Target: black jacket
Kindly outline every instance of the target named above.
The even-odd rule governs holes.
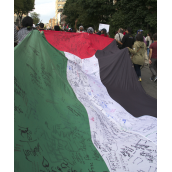
[[[129,33],[125,35],[124,36],[122,40],[123,46],[122,45],[123,48],[127,47],[132,48],[132,46],[134,43],[134,37]]]

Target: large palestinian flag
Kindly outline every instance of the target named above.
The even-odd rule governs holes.
[[[156,99],[147,95],[138,81],[129,56],[127,49],[120,50],[117,48],[115,40],[95,35],[50,31],[44,31],[43,35],[37,31],[32,31],[26,37],[14,50],[14,87],[15,103],[14,108],[15,112],[14,117],[14,164],[15,172],[122,172],[126,171],[131,172],[156,172],[157,160],[156,134],[157,130],[156,108]]]

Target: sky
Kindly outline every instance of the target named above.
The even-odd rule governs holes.
[[[39,14],[40,14],[40,20],[42,20],[42,23],[48,23],[50,19],[51,18],[55,17],[55,1],[57,0],[35,0],[35,10],[31,12],[35,12]]]

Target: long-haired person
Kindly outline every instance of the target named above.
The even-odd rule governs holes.
[[[142,81],[141,78],[141,71],[140,67],[145,63],[145,54],[146,46],[143,40],[143,36],[142,34],[138,34],[136,37],[136,40],[133,46],[133,49],[132,49],[128,47],[127,47],[132,54],[133,54],[131,58],[132,61],[134,65],[134,68],[138,77],[138,81],[142,82],[140,81]]]

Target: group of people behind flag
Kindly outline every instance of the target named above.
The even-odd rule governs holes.
[[[157,80],[157,34],[156,32],[153,36],[153,38],[151,33],[148,33],[146,39],[143,35],[143,30],[138,30],[136,36],[135,34],[135,38],[132,34],[132,30],[131,28],[127,28],[125,31],[121,28],[120,27],[114,38],[116,41],[119,49],[128,48],[134,67],[135,70],[139,81],[142,81],[141,76],[141,66],[143,66],[145,62],[145,60],[148,60],[149,58],[149,67],[152,73],[150,80],[156,82]]]
[[[114,38],[116,41],[119,49],[128,48],[133,65],[135,70],[138,77],[138,81],[142,81],[141,76],[141,66],[144,65],[146,57],[148,56],[149,60],[149,66],[152,73],[152,75],[150,79],[152,81],[156,81],[157,79],[157,33],[153,35],[153,38],[151,33],[148,33],[146,39],[143,35],[143,30],[138,30],[136,36],[135,34],[135,38],[132,34],[132,29],[128,28],[125,30],[121,28],[120,27],[118,31],[115,35]],[[38,31],[44,30],[44,24],[42,23],[38,23],[40,24],[35,27],[33,27],[33,20],[31,17],[27,16],[22,21],[22,28],[20,28],[15,25],[14,26],[14,46],[15,46],[21,42],[26,36],[29,32],[35,29],[40,30]],[[77,19],[75,22],[75,29],[70,28],[69,26],[68,31],[68,32],[72,32],[81,33],[86,32],[90,34],[95,34],[106,37],[110,37],[108,34],[106,29],[103,29],[97,32],[91,27],[88,27],[85,31],[83,26],[80,26],[78,30],[76,26],[78,21]],[[55,31],[64,31],[57,25],[55,25],[54,28]],[[147,55],[144,54],[146,53]]]
[[[28,17],[23,18],[22,23],[22,27],[16,26],[14,23],[14,42],[15,42],[14,46],[15,46],[21,42],[26,36],[29,32],[33,30],[37,30],[42,31],[40,30],[45,30],[44,27],[44,23],[41,23],[37,24],[34,28],[33,25],[33,19],[31,17],[27,16]],[[69,27],[67,28],[69,29],[65,30],[61,29],[59,25],[55,25],[54,28],[55,29],[49,29],[47,30],[62,31],[72,32],[81,33],[86,32],[90,34],[96,34],[106,37],[110,37],[109,34],[108,34],[106,29],[103,29],[97,32],[91,27],[88,27],[85,31],[83,26],[80,26],[78,30],[76,26],[77,22],[77,19],[75,22],[75,28],[73,29]]]

